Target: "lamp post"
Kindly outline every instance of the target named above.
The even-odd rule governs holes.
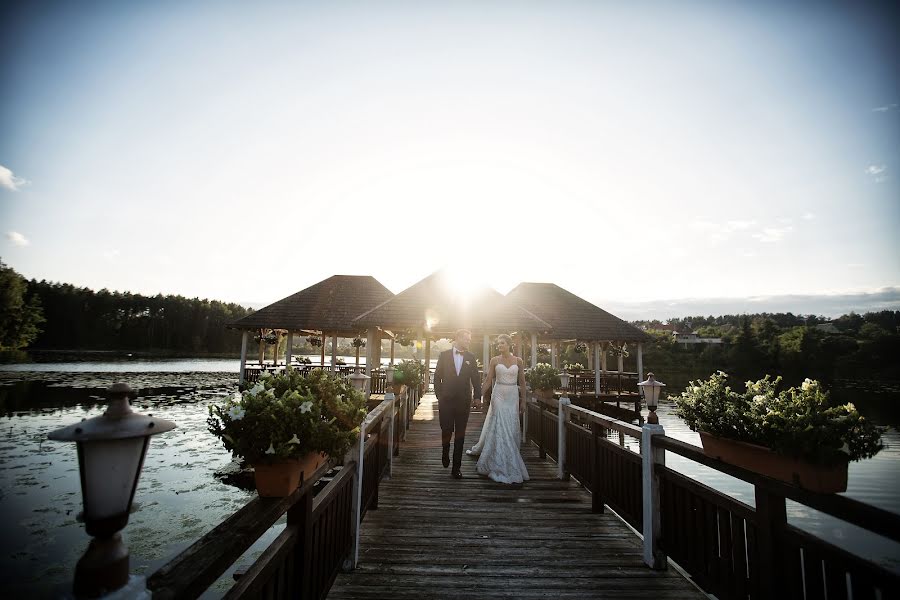
[[[654,374],[651,372],[646,380],[638,384],[642,395],[646,403],[649,412],[647,422],[651,424],[659,424],[658,417],[656,413],[661,388],[667,385],[656,380]]]
[[[129,581],[129,554],[119,532],[127,524],[130,510],[151,436],[173,430],[176,425],[171,421],[138,414],[132,411],[128,400],[137,395],[126,383],[115,383],[108,390],[109,405],[102,415],[56,430],[47,435],[53,441],[76,441],[84,509],[85,531],[94,538],[76,566],[74,585],[74,592],[77,597],[93,597],[119,589]]]
[[[350,375],[349,378],[354,388],[361,392],[365,393],[366,382],[371,378],[357,371]]]
[[[566,468],[566,423],[568,416],[566,409],[571,402],[568,396],[568,388],[570,379],[570,375],[566,370],[559,374],[562,389],[562,393],[558,405],[558,419],[557,423],[558,429],[557,436],[558,440],[557,454],[558,478],[562,480],[568,480],[568,475]]]
[[[568,388],[571,375],[566,371],[562,371],[560,374],[560,379],[562,391],[561,397],[567,397],[568,393]]]

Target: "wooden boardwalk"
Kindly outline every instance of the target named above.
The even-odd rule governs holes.
[[[498,598],[606,598],[701,599],[707,597],[675,570],[653,571],[643,564],[641,540],[611,512],[592,514],[590,494],[575,481],[558,481],[555,462],[540,459],[535,446],[522,447],[531,480],[520,486],[502,485],[476,475],[474,459],[463,456],[463,480],[452,480],[449,469],[441,467],[440,436],[435,397],[428,394],[419,407],[400,456],[394,459],[393,478],[382,482],[379,493],[379,508],[368,512],[362,525],[360,562],[355,572],[339,574],[328,596],[332,600],[356,598],[465,599]],[[477,442],[484,414],[471,413],[466,444]]]

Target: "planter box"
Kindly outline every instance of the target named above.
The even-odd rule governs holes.
[[[309,478],[315,471],[327,458],[326,454],[316,453],[310,453],[300,459],[283,460],[268,464],[262,463],[254,465],[254,478],[259,497],[286,497],[299,487],[301,478]]]
[[[790,456],[780,455],[766,447],[716,436],[700,431],[700,438],[706,455],[760,474],[795,485],[804,489],[821,493],[846,492],[848,463],[831,466],[818,465]]]

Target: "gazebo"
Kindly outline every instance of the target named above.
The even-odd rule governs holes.
[[[264,333],[267,329],[274,334],[276,344],[281,335],[287,335],[285,365],[291,365],[293,333],[321,338],[321,365],[325,365],[325,339],[330,336],[332,341],[331,366],[335,367],[337,341],[338,337],[355,337],[361,333],[353,324],[353,318],[393,297],[392,293],[372,276],[335,275],[250,314],[232,323],[227,327],[243,330],[241,354],[240,380],[245,381],[249,332],[257,332],[260,337],[260,367],[263,363]],[[367,357],[373,348],[367,344]],[[278,360],[276,352],[275,366]],[[367,362],[367,368],[373,363]]]
[[[632,325],[568,291],[552,283],[535,283],[527,282],[518,285],[505,296],[509,301],[532,312],[551,326],[549,332],[542,334],[531,333],[532,365],[536,360],[536,348],[539,343],[549,343],[551,351],[551,365],[559,367],[559,343],[585,343],[588,349],[588,369],[593,372],[594,393],[599,398],[610,391],[603,382],[608,381],[607,350],[611,347],[616,349],[618,389],[621,393],[624,374],[624,352],[627,344],[636,345],[636,373],[631,375],[635,378],[634,384],[643,379],[643,343],[650,340],[649,335]]]
[[[526,330],[549,334],[552,328],[548,323],[491,288],[485,286],[465,293],[458,289],[446,271],[437,271],[396,295],[354,319],[353,324],[360,329],[387,331],[412,330],[423,345],[426,368],[430,368],[431,340],[452,336],[460,327],[471,330],[474,339],[480,335],[483,339],[483,356],[488,357],[490,353],[490,336],[494,334],[514,332]]]

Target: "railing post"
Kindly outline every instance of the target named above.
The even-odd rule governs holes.
[[[566,480],[570,477],[565,468],[566,436],[566,422],[568,418],[568,406],[572,403],[568,397],[561,397],[559,401],[558,410],[558,445],[557,449],[558,467],[558,478],[562,480]]]
[[[389,420],[390,418],[388,435],[389,439],[387,447],[388,455],[388,473],[387,477],[391,479],[393,465],[395,438],[395,419],[396,405],[392,398],[391,408],[389,412]]]
[[[364,465],[365,442],[367,426],[367,418],[360,425],[360,431],[359,438],[357,442],[357,472],[354,480],[353,509],[353,522],[351,523],[354,542],[354,548],[351,568],[356,569],[359,559],[360,537],[360,530],[361,520]]]
[[[529,404],[529,394],[530,390],[526,387],[525,397],[526,397],[525,407],[523,412],[522,423],[522,445],[527,443],[528,422]]]
[[[653,436],[664,435],[664,429],[662,425],[656,424],[644,424],[642,428],[641,444],[642,468],[643,540],[643,560],[651,569],[664,570],[667,566],[667,557],[660,548],[661,532],[659,481],[656,466],[665,464],[665,451],[653,445]]]
[[[545,408],[539,400],[537,403],[538,411],[538,425],[537,429],[538,437],[537,441],[539,450],[539,457],[542,459],[546,459],[546,454],[544,437],[545,423],[544,412]]]
[[[787,585],[786,571],[783,556],[783,550],[779,541],[783,530],[787,522],[785,498],[768,492],[757,485],[755,489],[757,547],[759,560],[757,580],[760,586],[761,597],[774,598],[782,596]]]
[[[591,444],[592,502],[592,512],[598,514],[604,513],[604,506],[601,481],[602,481],[601,464],[598,457],[601,433],[603,429],[599,423],[591,422]]]
[[[312,546],[312,517],[313,495],[311,488],[299,501],[287,511],[287,526],[297,526],[297,550],[295,554],[293,569],[294,581],[288,583],[293,592],[292,597],[303,599],[311,597],[311,575],[310,571]]]

